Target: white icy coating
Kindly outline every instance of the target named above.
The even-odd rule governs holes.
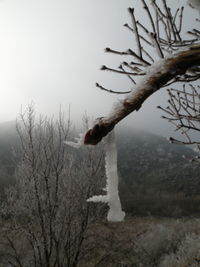
[[[100,202],[107,203],[109,207],[109,209],[107,217],[108,221],[116,222],[117,221],[123,221],[125,214],[122,210],[119,196],[118,187],[118,181],[119,181],[117,169],[117,149],[115,143],[115,141],[114,130],[111,132],[104,138],[105,142],[105,147],[106,151],[105,162],[106,173],[107,181],[106,188],[102,189],[108,194],[104,195],[94,196],[88,199],[87,201],[90,202]],[[79,134],[79,138],[75,138],[77,142],[68,141],[64,141],[64,143],[70,146],[75,148],[79,148],[84,145],[84,138],[85,134]]]
[[[188,0],[188,4],[192,7],[198,10],[199,10],[200,13],[200,0]]]
[[[79,148],[84,145],[84,138],[85,134],[81,133],[80,133],[78,138],[75,138],[76,142],[68,141],[64,141],[64,143],[70,146],[75,148]]]
[[[114,104],[110,112],[107,117],[103,118],[103,122],[115,121],[115,117],[117,122],[123,109],[126,109],[125,104],[125,103],[131,105],[136,100],[143,99],[145,92],[150,92],[157,91],[158,90],[157,86],[152,87],[151,81],[150,83],[149,80],[152,80],[152,77],[159,77],[167,72],[169,72],[173,75],[176,70],[172,69],[171,70],[170,59],[174,59],[174,54],[167,54],[164,58],[157,61],[150,66],[145,69],[145,75],[140,77],[139,78],[136,85],[134,86],[129,94],[127,94],[125,98],[121,100],[119,100],[115,103]],[[180,52],[187,51],[188,47],[184,49],[180,49],[179,53]]]
[[[139,78],[138,81],[137,85],[134,86],[129,94],[123,99],[119,100],[113,104],[113,106],[109,114],[108,113],[108,118],[112,118],[114,117],[118,118],[118,115],[124,107],[124,101],[126,101],[126,103],[131,103],[134,98],[134,95],[137,94],[137,95],[141,93],[142,96],[144,91],[149,91],[149,88],[150,86],[148,81],[153,75],[154,77],[159,76],[163,73],[165,73],[168,67],[167,63],[166,65],[167,60],[165,59],[169,59],[172,57],[173,59],[173,55],[169,55],[171,54],[167,55],[166,55],[164,59],[161,59],[156,62],[150,66],[146,68],[145,73],[145,75]],[[105,118],[104,121],[108,120],[110,120]],[[156,87],[155,90],[157,90]]]
[[[106,151],[105,164],[106,169],[107,183],[105,191],[107,192],[107,195],[95,196],[92,197],[88,199],[88,201],[97,202],[104,202],[108,203],[109,209],[107,217],[108,221],[116,222],[119,221],[123,221],[125,214],[122,210],[119,196],[118,187],[118,181],[119,181],[117,169],[117,151],[115,143],[114,132],[115,131],[111,131],[105,138],[105,147]]]

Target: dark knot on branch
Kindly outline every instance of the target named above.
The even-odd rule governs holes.
[[[100,120],[100,122],[94,125],[95,126],[91,129],[89,129],[85,135],[84,142],[85,145],[95,145],[101,141],[103,137],[104,137],[114,128],[114,124],[112,125],[108,124],[110,125],[103,124],[102,120]]]

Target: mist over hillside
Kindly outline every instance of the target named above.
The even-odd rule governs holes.
[[[142,131],[135,131],[133,132],[125,131],[118,134],[117,139],[119,166],[119,168],[121,175],[129,185],[134,187],[134,184],[142,184],[145,182],[149,182],[149,187],[157,185],[159,180],[160,186],[159,190],[175,190],[173,191],[183,190],[183,186],[182,184],[183,180],[188,178],[188,183],[187,187],[189,187],[192,177],[196,175],[199,170],[199,164],[191,163],[191,159],[195,158],[196,154],[192,149],[182,145],[171,144],[166,138]],[[180,183],[176,188],[169,188],[163,183],[167,181],[173,187],[175,182]]]
[[[143,131],[126,129],[117,132],[116,137],[118,152],[118,163],[120,179],[120,194],[123,206],[125,210],[134,214],[136,213],[147,214],[148,211],[160,213],[162,209],[162,204],[158,209],[158,203],[166,202],[166,198],[171,201],[168,203],[169,209],[166,215],[169,215],[171,206],[175,205],[173,202],[174,197],[182,200],[189,197],[191,201],[198,196],[200,189],[199,173],[200,167],[196,164],[188,160],[193,158],[197,155],[192,149],[182,145],[178,145],[170,144],[166,138]],[[13,150],[19,141],[16,130],[15,122],[9,122],[0,124],[0,182],[1,186],[0,191],[2,195],[5,188],[14,182],[14,173],[16,165],[16,158],[14,157]],[[191,210],[192,205],[195,214],[198,210],[192,201],[187,209]],[[176,204],[176,205],[187,206],[185,202]],[[153,206],[157,205],[156,211],[152,211]]]
[[[199,207],[200,201],[198,197],[200,189],[199,173],[200,169],[200,165],[190,161],[197,155],[191,148],[181,145],[171,144],[166,138],[153,134],[142,131],[133,131],[125,130],[117,133],[118,162],[120,177],[120,192],[123,208],[132,214],[143,215],[153,214],[154,215],[173,216],[196,214],[200,212]]]
[[[18,138],[16,128],[16,123],[15,121],[12,121],[8,122],[0,123],[0,143],[1,147],[0,154],[3,154],[3,150],[1,149],[7,149],[5,150],[10,151],[10,148],[16,144]]]

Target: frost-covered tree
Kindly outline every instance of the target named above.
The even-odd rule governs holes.
[[[110,71],[118,74],[125,75],[129,78],[132,83],[132,88],[124,91],[118,91],[109,89],[98,83],[96,84],[100,89],[111,93],[122,94],[126,94],[126,96],[115,104],[109,115],[96,120],[92,128],[85,134],[84,143],[94,145],[101,141],[115,126],[119,122],[132,112],[137,111],[141,108],[144,101],[159,89],[183,83],[192,83],[199,80],[200,76],[200,31],[197,29],[190,29],[186,34],[183,28],[183,24],[187,21],[187,9],[190,6],[199,10],[199,0],[190,0],[187,6],[180,6],[176,9],[172,8],[174,4],[187,4],[184,0],[174,3],[173,1],[161,0],[140,0],[141,4],[141,18],[146,17],[149,19],[146,23],[136,16],[135,8],[129,8],[128,10],[132,23],[123,25],[135,38],[135,46],[124,51],[118,51],[107,47],[104,52],[127,57],[127,60],[122,62],[118,68],[112,68],[104,65],[101,69],[104,71]],[[200,21],[198,17],[195,22],[199,25]],[[198,12],[194,11],[194,16],[199,16]],[[200,88],[196,87],[197,91]],[[199,110],[197,110],[198,114],[199,117]]]
[[[101,146],[95,150],[91,150],[88,146],[78,153],[76,153],[70,148],[66,147],[63,142],[71,133],[70,123],[60,114],[59,119],[55,120],[42,117],[40,119],[36,119],[34,110],[31,106],[26,113],[22,114],[17,126],[18,133],[20,140],[19,148],[17,149],[18,161],[16,173],[16,184],[7,190],[7,200],[1,208],[1,214],[3,217],[4,226],[1,233],[0,254],[1,266],[40,267],[62,267],[66,266],[73,267],[77,266],[83,255],[89,251],[84,242],[87,235],[87,230],[90,222],[96,218],[98,210],[85,201],[93,194],[97,193],[96,188],[100,187],[104,174],[102,166],[103,160]]]

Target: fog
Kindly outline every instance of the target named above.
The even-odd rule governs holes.
[[[142,11],[140,1],[127,0],[123,1],[109,0],[79,0],[75,1],[69,0],[1,0],[0,5],[0,87],[0,97],[1,101],[0,110],[0,122],[15,120],[21,109],[33,102],[37,112],[49,115],[58,114],[60,107],[67,113],[70,105],[72,119],[75,124],[80,122],[82,117],[85,113],[92,118],[100,117],[107,114],[119,96],[109,95],[95,87],[96,81],[111,89],[126,90],[133,86],[126,78],[99,71],[101,65],[105,64],[116,68],[123,59],[104,53],[104,48],[109,47],[118,50],[134,49],[134,38],[122,25],[130,20],[127,10],[129,6],[134,6],[137,11],[137,15],[141,17]],[[155,106],[160,105],[167,106],[167,94],[163,89],[146,101],[140,111],[132,114],[123,122],[121,127],[126,127],[127,124],[134,128],[142,128],[163,135],[167,135],[172,131],[167,122],[160,119],[161,113]],[[192,24],[197,13],[189,8],[186,11],[188,21]],[[186,2],[180,0],[174,4]],[[188,26],[184,24],[185,30]]]

